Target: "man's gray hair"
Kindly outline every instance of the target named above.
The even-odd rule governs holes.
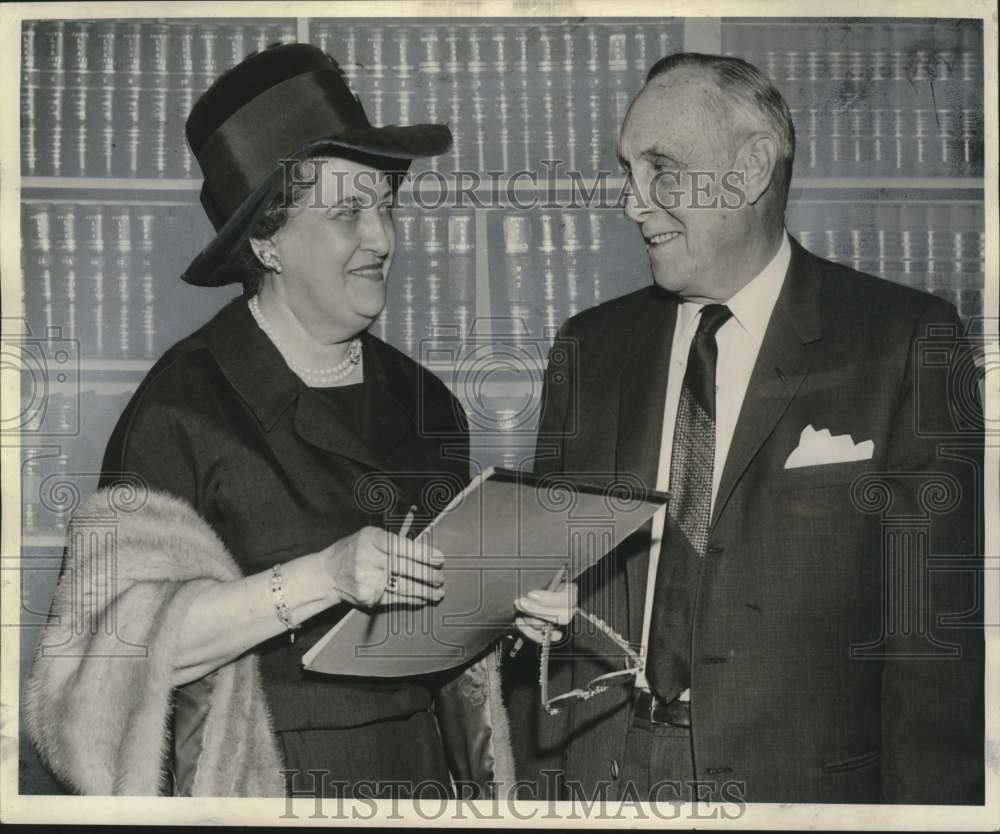
[[[744,126],[749,131],[764,130],[773,136],[777,144],[777,156],[773,184],[779,206],[784,210],[790,185],[795,149],[795,133],[790,112],[784,98],[769,78],[751,64],[739,58],[689,52],[673,54],[657,61],[649,70],[646,80],[647,85],[655,79],[673,70],[687,67],[703,69],[714,80],[721,95],[718,99],[706,101],[708,107]]]

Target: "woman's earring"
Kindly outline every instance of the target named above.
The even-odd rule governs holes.
[[[276,257],[272,256],[267,259],[265,263],[268,268],[272,271],[279,274],[282,272],[282,266],[280,261]]]

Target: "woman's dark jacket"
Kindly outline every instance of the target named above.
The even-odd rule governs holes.
[[[175,345],[157,362],[134,395],[113,432],[104,459],[101,486],[132,477],[188,501],[221,538],[247,576],[319,549],[370,524],[396,530],[412,503],[419,507],[418,520],[429,521],[467,482],[469,461],[468,428],[462,407],[438,378],[398,351],[370,334],[364,334],[365,416],[361,437],[332,401],[301,383],[251,316],[244,298],[232,301],[196,333]],[[356,726],[428,708],[432,697],[427,680],[355,680],[303,673],[300,658],[348,609],[339,605],[307,621],[292,645],[284,633],[258,646],[264,687],[276,730]]]

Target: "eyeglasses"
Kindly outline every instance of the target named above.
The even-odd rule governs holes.
[[[609,690],[614,686],[630,682],[644,669],[644,661],[632,648],[628,642],[599,617],[578,609],[578,616],[589,622],[601,633],[611,640],[622,652],[626,659],[626,669],[603,674],[593,679],[584,688],[577,688],[551,698],[548,694],[548,672],[552,625],[543,626],[540,659],[539,682],[543,707],[550,716],[557,716],[563,709],[555,705],[578,700],[586,701]]]

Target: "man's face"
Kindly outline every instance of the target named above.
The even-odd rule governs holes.
[[[749,231],[745,198],[741,199],[739,172],[733,171],[733,128],[728,119],[704,106],[705,96],[718,95],[711,81],[695,70],[679,68],[651,81],[634,101],[626,117],[620,137],[619,156],[630,177],[631,192],[626,208],[627,215],[639,224],[649,255],[655,283],[691,301],[725,302],[747,278],[741,274],[741,261],[745,264]]]

